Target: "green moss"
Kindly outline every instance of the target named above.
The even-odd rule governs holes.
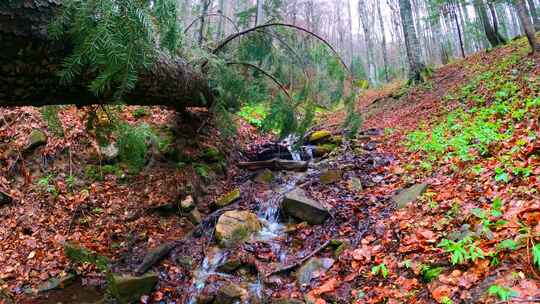
[[[332,136],[331,132],[324,130],[320,130],[322,131],[317,131],[312,133],[308,138],[308,142],[313,143],[317,143],[325,141],[325,140],[330,138]]]
[[[214,203],[215,207],[220,208],[224,207],[232,203],[241,197],[241,192],[239,188],[237,188],[218,198]]]
[[[214,147],[209,147],[202,152],[200,156],[200,159],[211,162],[219,162],[224,160],[224,157],[218,149]]]
[[[148,116],[150,114],[148,110],[144,107],[140,107],[136,109],[132,112],[132,114],[135,118],[139,118],[144,116]]]

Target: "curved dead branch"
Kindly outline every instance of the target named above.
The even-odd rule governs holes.
[[[292,28],[306,33],[316,38],[328,47],[340,61],[343,66],[350,75],[351,73],[348,67],[345,63],[343,59],[339,55],[332,45],[323,38],[317,34],[313,32],[299,26],[291,24],[281,23],[268,23],[264,24],[250,28],[245,30],[231,35],[222,41],[211,53],[216,54],[228,44],[232,41],[237,38],[255,31],[269,27],[277,27],[279,26]]]
[[[245,66],[250,67],[260,72],[269,78],[286,94],[288,98],[292,101],[292,97],[291,96],[283,84],[276,78],[271,74],[267,72],[261,68],[253,64],[245,62],[228,62],[227,65],[241,65]]]
[[[239,32],[239,29],[233,20],[229,17],[219,12],[215,13],[209,13],[201,15],[197,17],[188,25],[184,31],[184,34],[186,34],[189,30],[197,21],[202,19],[206,17],[215,16],[219,16],[224,18],[230,22],[234,27],[236,32]]]

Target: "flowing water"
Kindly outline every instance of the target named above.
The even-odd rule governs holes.
[[[280,203],[284,195],[293,190],[301,179],[301,175],[296,175],[289,178],[287,182],[273,193],[269,199],[259,202],[259,209],[257,215],[263,226],[262,230],[251,238],[254,241],[269,243],[273,253],[277,257],[279,262],[282,263],[286,260],[287,253],[283,248],[281,244],[282,238],[285,234],[285,225],[280,222]],[[191,289],[191,297],[188,304],[196,304],[196,298],[206,285],[207,280],[210,276],[215,275],[226,277],[230,277],[230,275],[217,272],[218,267],[225,263],[230,253],[228,249],[224,249],[216,247],[211,247],[200,266],[195,272]],[[258,278],[256,282],[249,284],[251,294],[262,299],[262,292],[264,287],[261,278]]]

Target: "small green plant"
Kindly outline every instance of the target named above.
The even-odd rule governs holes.
[[[539,244],[535,244],[532,248],[533,261],[535,265],[536,265],[539,270],[540,268],[540,242]]]
[[[66,182],[69,189],[72,190],[74,187],[75,181],[75,177],[74,175],[70,175],[66,178]]]
[[[132,115],[136,118],[140,118],[144,116],[146,116],[150,114],[148,110],[147,109],[143,107],[140,107],[136,109],[132,112]]]
[[[438,244],[438,247],[443,248],[446,252],[451,254],[451,263],[454,265],[463,264],[469,261],[475,262],[478,259],[484,259],[484,252],[479,248],[475,245],[471,237],[467,236],[461,240],[455,241],[444,239]]]
[[[195,171],[200,177],[205,178],[205,179],[209,177],[210,169],[211,168],[207,165],[202,163],[196,163],[192,165]]]
[[[452,304],[454,303],[449,297],[445,296],[441,298],[440,301],[441,304]]]
[[[519,294],[515,291],[510,288],[503,286],[495,284],[491,285],[488,289],[488,293],[489,295],[498,297],[500,301],[508,301],[512,299],[513,297],[517,297]]]
[[[157,137],[153,132],[149,125],[145,123],[134,127],[127,124],[121,124],[118,129],[118,138],[117,142],[118,146],[120,159],[130,166],[131,171],[136,172],[140,171],[145,164],[149,146],[153,141],[156,145],[160,142]]]
[[[371,272],[371,274],[376,275],[380,275],[384,278],[387,278],[389,273],[389,272],[385,264],[383,263],[380,264],[372,267]]]
[[[64,251],[67,258],[68,258],[74,262],[79,263],[86,263],[95,265],[100,271],[106,272],[110,271],[110,267],[109,260],[105,257],[98,254],[90,250],[83,247],[76,246],[67,242],[64,247]]]
[[[495,181],[500,182],[508,183],[510,181],[510,177],[508,173],[504,168],[498,167],[499,168],[495,168]]]
[[[60,106],[50,105],[48,106],[43,106],[41,109],[41,114],[47,125],[49,129],[54,135],[58,137],[62,137],[64,135],[64,131],[61,120],[60,119],[58,115],[58,112],[60,108]]]
[[[44,192],[51,194],[55,197],[59,196],[58,189],[52,184],[54,176],[51,174],[39,178],[37,182],[37,186]]]
[[[422,277],[422,281],[428,283],[435,279],[444,271],[444,267],[432,267],[428,265],[422,265],[420,271]]]

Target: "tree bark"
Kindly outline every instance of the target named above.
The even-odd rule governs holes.
[[[54,41],[48,38],[47,27],[54,17],[55,12],[59,7],[58,0],[11,1],[0,2],[0,44],[2,48],[0,55],[0,106],[10,106],[66,104],[85,105],[104,103],[109,101],[106,96],[97,97],[89,91],[87,85],[90,73],[69,84],[61,84],[57,75],[62,66],[63,61],[70,53],[72,46],[70,40]],[[182,109],[193,106],[209,106],[214,99],[205,76],[195,71],[185,61],[160,55],[153,66],[147,70],[140,72],[136,87],[124,96],[124,100],[127,104],[138,105],[161,105]]]
[[[500,40],[500,36],[494,29],[490,23],[488,15],[487,16],[486,6],[483,0],[474,0],[474,5],[478,13],[484,29],[486,36],[493,48],[505,42]]]
[[[534,4],[534,0],[527,0],[529,6],[529,10],[532,18],[533,20],[534,27],[536,31],[540,31],[540,19],[537,12],[535,2]]]
[[[420,57],[421,51],[419,42],[415,31],[414,22],[412,14],[411,5],[410,0],[399,0],[400,14],[401,16],[407,54],[408,59],[409,63],[409,79],[416,82],[422,80],[421,74],[425,69],[425,65],[422,61]]]
[[[514,4],[521,23],[533,52],[540,52],[540,43],[536,40],[534,27],[529,16],[527,12],[527,8],[524,0],[514,0]]]

